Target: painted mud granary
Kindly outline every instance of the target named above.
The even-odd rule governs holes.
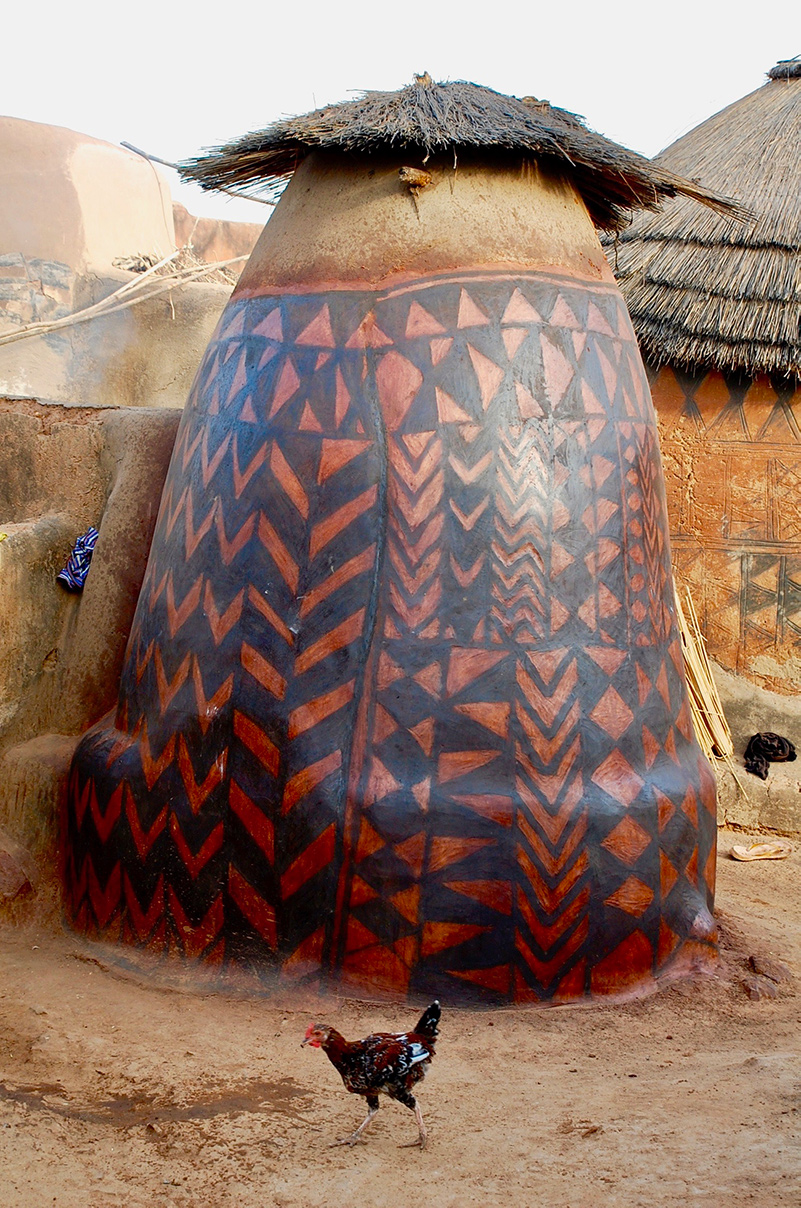
[[[400,995],[437,994],[450,1000],[559,1001],[644,987],[665,971],[713,956],[714,780],[693,737],[673,608],[664,494],[653,411],[632,328],[592,225],[618,228],[626,211],[680,191],[715,199],[588,131],[576,118],[545,103],[508,98],[471,84],[436,85],[425,76],[397,94],[376,94],[284,123],[197,160],[187,171],[213,187],[292,177],[207,350],[183,416],[127,654],[117,710],[86,735],[73,763],[66,823],[66,898],[78,928],[292,978]]]
[[[741,223],[673,198],[659,214],[640,215],[607,247],[647,362],[660,428],[676,575],[691,586],[711,655],[723,666],[777,692],[797,693],[801,684],[801,223],[801,61],[778,63],[763,86],[713,116],[661,153],[656,162],[738,198],[753,214]]]

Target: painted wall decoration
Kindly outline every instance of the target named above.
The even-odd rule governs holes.
[[[653,376],[652,386],[661,431],[674,564],[677,577],[689,584],[698,608],[710,654],[726,668],[749,676],[762,686],[784,693],[796,693],[801,685],[801,429],[799,411],[801,396],[791,383],[771,383],[766,377],[737,381],[715,372],[691,375],[665,367]]]
[[[384,288],[235,294],[205,355],[181,424],[130,641],[117,712],[85,735],[72,768],[66,823],[68,909],[79,929],[163,950],[248,965],[265,976],[405,995],[488,1001],[560,1001],[648,986],[674,962],[714,956],[715,781],[694,740],[673,613],[665,501],[651,398],[628,317],[614,284],[543,272],[477,270],[389,282]]]

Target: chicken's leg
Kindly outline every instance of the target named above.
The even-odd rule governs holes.
[[[400,1146],[404,1148],[417,1147],[421,1149],[425,1149],[427,1141],[427,1131],[423,1119],[421,1109],[419,1104],[413,1096],[409,1093],[408,1097],[396,1096],[400,1101],[414,1111],[415,1116],[418,1126],[419,1134],[417,1140]]]
[[[423,1119],[419,1103],[415,1102],[414,1111],[416,1120],[418,1125],[419,1135],[417,1140],[403,1145],[402,1147],[419,1147],[421,1149],[425,1149],[427,1141],[427,1131]]]
[[[367,1127],[379,1109],[379,1100],[377,1096],[366,1096],[368,1107],[368,1114],[362,1123],[352,1134],[347,1137],[338,1139],[337,1141],[332,1143],[332,1147],[340,1145],[353,1145],[359,1142],[361,1135]]]

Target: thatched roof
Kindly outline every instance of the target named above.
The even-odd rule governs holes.
[[[582,196],[595,223],[603,229],[616,230],[629,220],[632,209],[656,207],[664,198],[682,194],[718,208],[729,209],[727,201],[694,182],[690,182],[589,130],[579,117],[531,97],[517,99],[468,82],[435,83],[428,75],[417,76],[412,84],[396,92],[368,92],[359,98],[276,123],[263,131],[252,133],[180,165],[183,177],[209,189],[245,190],[254,185],[274,185],[285,180],[311,151],[325,149],[365,156],[400,150],[422,160],[425,156],[491,149],[547,163],[568,175]]]
[[[654,162],[672,171],[701,177],[707,185],[738,198],[754,213],[751,223],[735,223],[676,197],[656,215],[640,215],[612,242],[605,239],[607,255],[623,291],[645,356],[657,365],[667,363],[689,370],[712,368],[743,375],[801,376],[801,61],[778,63],[766,84],[715,115],[664,150]]]

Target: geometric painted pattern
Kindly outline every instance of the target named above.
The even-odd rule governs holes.
[[[691,588],[710,654],[727,668],[745,674],[764,686],[785,692],[794,691],[795,678],[783,679],[780,665],[797,663],[801,649],[801,421],[798,389],[791,381],[731,380],[716,372],[690,375],[665,367],[654,376],[653,391],[658,411],[667,482],[671,537],[676,575]]]
[[[652,404],[628,316],[614,286],[544,273],[486,271],[435,276],[385,288],[233,297],[204,357],[182,419],[124,664],[118,709],[83,738],[72,767],[67,819],[66,895],[74,924],[84,931],[214,961],[243,963],[264,976],[402,995],[438,994],[452,1001],[564,1001],[626,990],[713,943],[715,783],[693,736],[673,608],[664,492]]]

